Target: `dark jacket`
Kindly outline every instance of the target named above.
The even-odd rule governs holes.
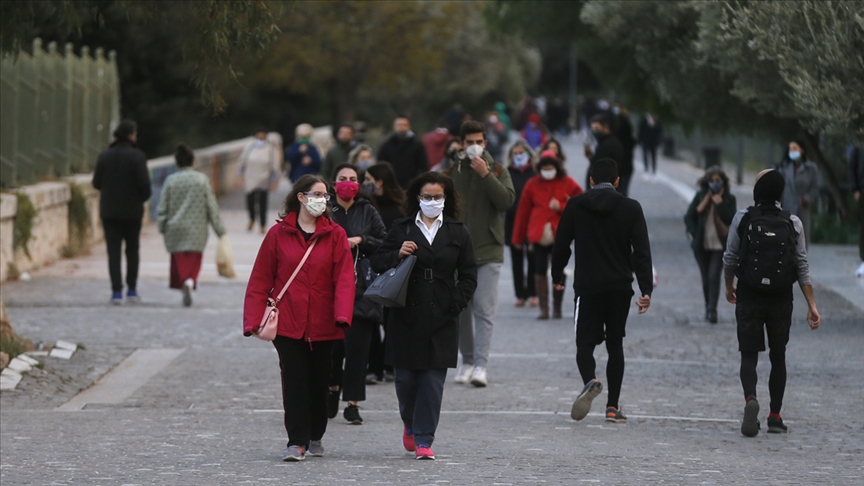
[[[318,174],[321,168],[321,157],[315,145],[310,142],[303,143],[295,142],[286,150],[285,157],[285,162],[289,165],[287,177],[293,182],[296,181],[304,175],[311,174]],[[308,165],[303,165],[302,160],[305,155],[309,156],[312,162]],[[301,145],[306,145],[307,148],[305,153],[300,150]]]
[[[515,192],[515,203],[506,211],[505,218],[505,242],[511,243],[516,214],[523,190],[528,180],[538,174],[531,165],[527,165],[523,171],[510,165],[508,169]]]
[[[397,264],[399,251],[404,241],[414,241],[418,247],[414,254],[418,256],[409,281],[405,308],[389,308],[385,361],[394,367],[418,370],[447,368],[456,366],[458,353],[459,313],[466,308],[477,286],[477,269],[469,233],[464,224],[446,216],[431,246],[415,223],[416,214],[397,220],[384,242],[372,258],[372,268],[377,272],[383,272]]]
[[[647,148],[657,147],[662,142],[663,136],[663,131],[662,124],[655,119],[653,126],[650,126],[647,118],[643,116],[639,123],[638,132],[638,143]]]
[[[854,147],[849,154],[849,178],[852,191],[864,192],[864,147]]]
[[[624,158],[620,161],[616,160],[618,167],[619,174],[623,174],[632,173],[633,169],[633,156],[635,145],[635,141],[633,133],[633,127],[628,116],[620,114],[614,116],[613,121],[614,128],[613,129],[615,135],[621,143],[623,150]]]
[[[93,187],[100,191],[100,217],[104,220],[142,220],[144,212],[143,204],[151,197],[151,186],[146,155],[131,143],[125,141],[114,144],[108,149],[99,154],[97,161],[92,183]]]
[[[337,203],[333,204],[332,219],[345,230],[347,237],[361,236],[363,240],[358,247],[352,250],[353,256],[357,256],[358,248],[360,253],[358,260],[371,257],[380,246],[386,236],[386,230],[381,218],[371,202],[359,196],[347,211]],[[355,270],[360,276],[354,279],[358,284],[354,304],[354,318],[380,322],[383,318],[383,309],[380,305],[370,302],[362,297],[365,287],[358,279],[363,277],[359,262]]]
[[[709,222],[707,220],[709,213],[707,209],[701,214],[697,213],[697,208],[704,198],[709,189],[700,189],[696,194],[690,204],[684,218],[686,230],[692,239],[691,246],[694,251],[700,253],[704,251],[704,230],[706,224],[713,224],[713,221]],[[715,209],[720,219],[726,226],[730,225],[737,210],[737,205],[735,196],[730,193],[728,189],[723,192],[722,201],[719,205],[715,205]],[[720,238],[724,251],[726,246],[726,238]]]
[[[652,295],[652,262],[647,227],[641,206],[636,200],[625,197],[609,186],[605,188],[594,188],[568,201],[558,227],[552,258],[552,277],[554,282],[561,282],[571,254],[570,245],[575,241],[575,262],[574,289],[577,296],[609,291],[631,291],[634,270],[641,295]]]
[[[378,207],[379,213],[386,229],[390,229],[395,221],[403,217],[400,203],[398,203],[385,196],[375,196],[375,201]]]
[[[378,153],[377,160],[390,162],[398,182],[402,188],[406,188],[411,180],[419,175],[428,171],[429,167],[425,148],[421,141],[416,138],[413,132],[409,132],[406,136],[402,137],[395,133],[388,137],[381,146]]]
[[[618,167],[619,175],[626,172],[621,170],[624,163],[624,159],[625,155],[623,146],[619,139],[614,134],[609,134],[598,139],[598,143],[593,156],[589,161],[589,178],[590,176],[590,165],[595,161],[605,158],[609,158],[615,161]],[[590,181],[586,179],[586,185],[590,188]],[[629,170],[632,170],[632,162]]]
[[[334,172],[336,167],[349,161],[350,152],[352,151],[357,144],[353,141],[346,144],[342,144],[337,140],[336,144],[328,150],[321,168],[320,175],[328,181],[334,180],[335,176]]]

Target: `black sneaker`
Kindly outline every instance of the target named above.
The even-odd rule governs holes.
[[[759,407],[758,401],[754,398],[752,398],[746,402],[741,428],[742,434],[748,437],[754,437],[758,434],[761,427],[758,419]]]
[[[359,413],[359,408],[357,405],[353,405],[349,404],[345,409],[343,413],[344,418],[350,423],[355,425],[359,425],[363,423],[363,420]]]
[[[769,415],[767,421],[768,433],[788,433],[788,428],[784,424],[782,418],[778,416],[776,418]]]
[[[328,418],[335,418],[338,413],[339,408],[340,404],[340,390],[329,390],[328,400],[327,404]]]

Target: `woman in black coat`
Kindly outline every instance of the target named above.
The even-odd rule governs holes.
[[[435,459],[431,449],[439,417],[447,368],[456,368],[458,351],[458,316],[473,296],[477,283],[477,268],[471,241],[467,228],[457,220],[458,210],[456,193],[451,179],[441,173],[428,172],[412,180],[407,191],[406,212],[409,216],[396,221],[384,242],[372,258],[372,270],[381,273],[395,266],[399,261],[412,254],[417,257],[408,284],[405,308],[390,308],[388,320],[388,337],[386,345],[386,361],[394,367],[400,414],[404,425],[403,444],[408,451],[416,451],[416,459]]]
[[[355,298],[352,326],[346,331],[344,343],[340,343],[334,348],[331,375],[330,401],[328,405],[329,418],[333,418],[338,411],[338,397],[342,386],[342,400],[349,402],[343,413],[344,419],[355,425],[363,424],[363,420],[359,413],[358,402],[365,400],[365,380],[371,340],[378,330],[383,317],[382,307],[363,298],[365,287],[363,283],[364,269],[369,270],[368,259],[380,246],[386,235],[386,229],[376,209],[364,194],[359,192],[358,169],[350,164],[342,164],[335,168],[334,184],[337,203],[333,205],[332,220],[345,229],[351,249],[356,261],[355,268],[357,291]]]

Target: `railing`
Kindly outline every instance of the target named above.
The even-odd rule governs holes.
[[[34,183],[41,180],[92,171],[99,152],[107,146],[120,117],[119,88],[115,51],[108,52],[107,60],[103,48],[96,49],[94,59],[87,46],[81,47],[81,56],[76,56],[72,43],[66,43],[63,54],[58,52],[56,43],[50,43],[46,52],[42,47],[42,41],[38,38],[33,41],[33,54],[22,52],[16,57],[6,55],[0,63],[0,163],[0,186],[9,188]]]

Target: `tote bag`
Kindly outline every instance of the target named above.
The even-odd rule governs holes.
[[[405,306],[410,275],[416,262],[417,257],[414,255],[408,255],[394,267],[380,274],[365,291],[364,296],[369,301],[380,304],[386,307],[400,308]]]

